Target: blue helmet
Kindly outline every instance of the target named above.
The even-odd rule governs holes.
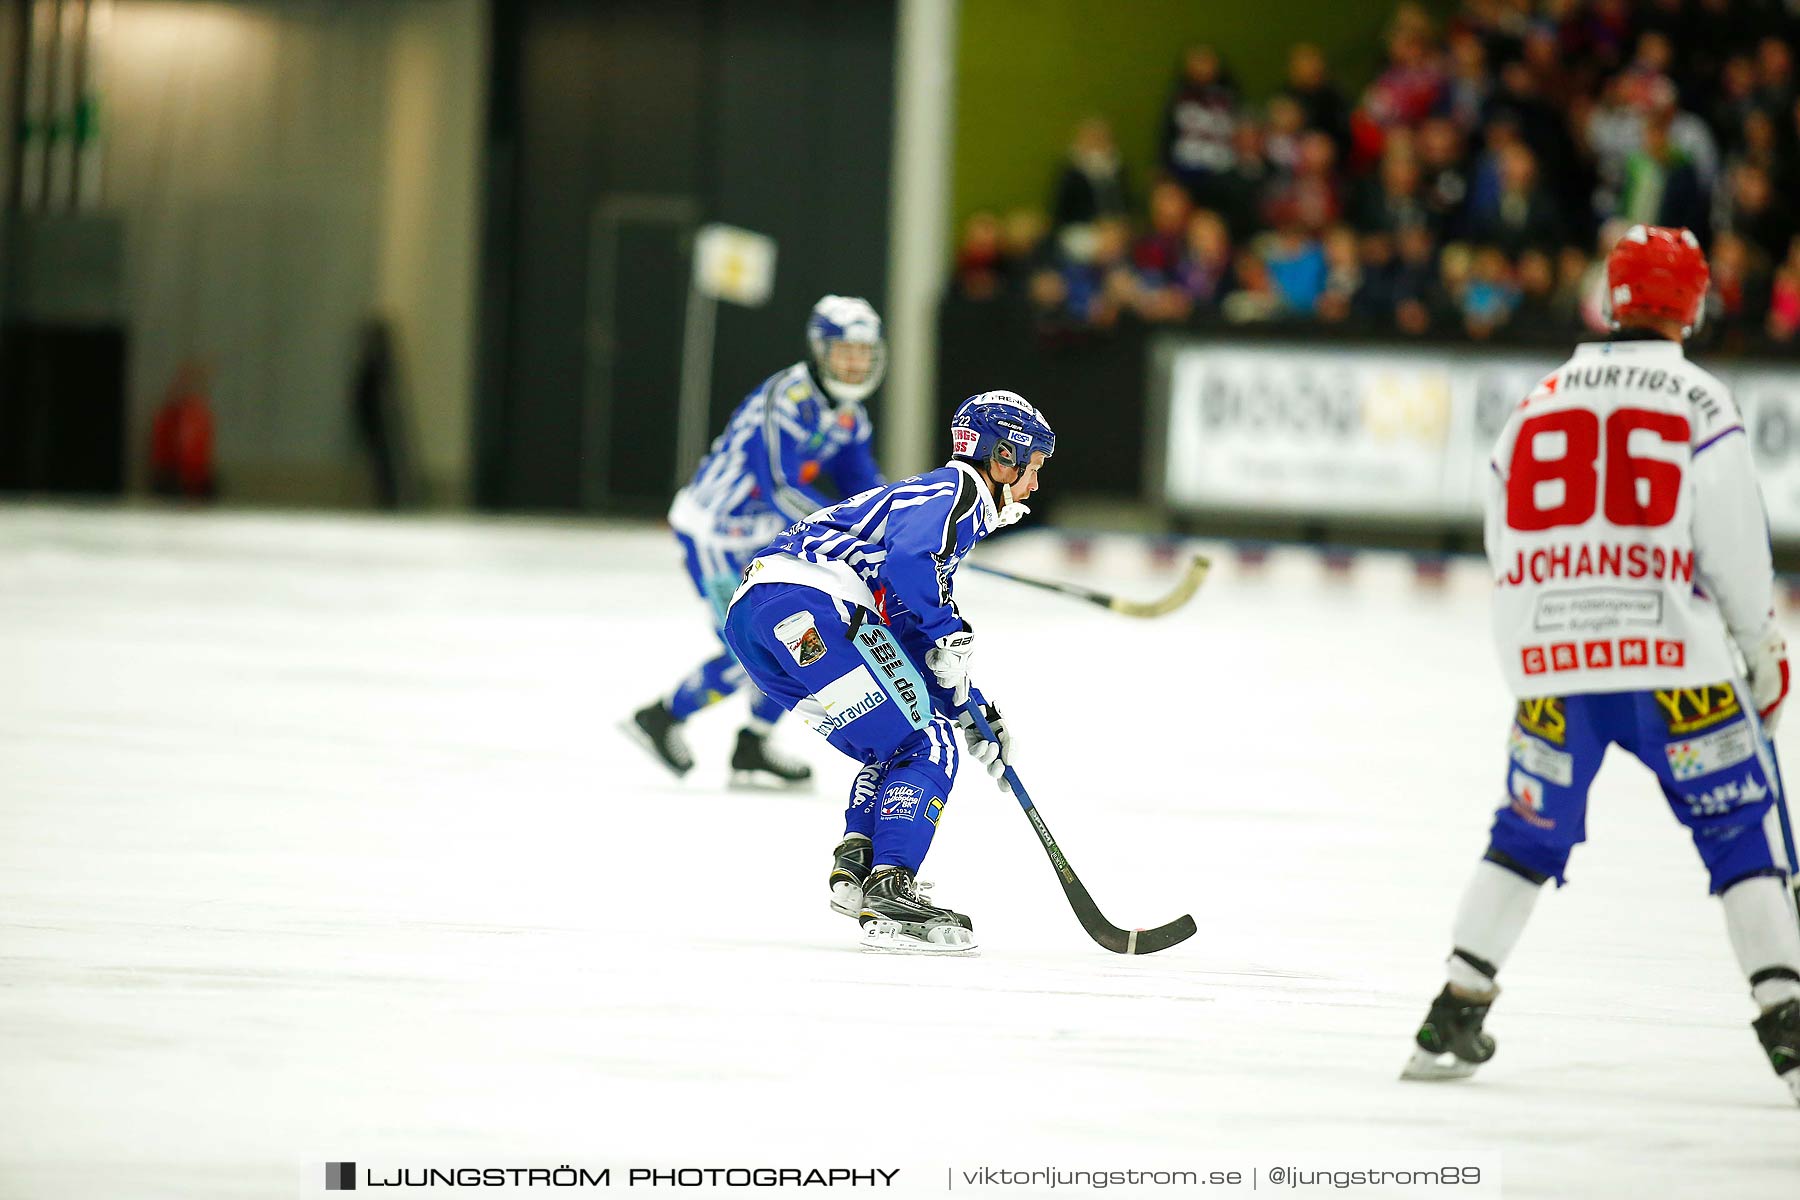
[[[885,345],[880,317],[868,302],[858,297],[826,295],[814,306],[807,323],[807,339],[818,378],[834,400],[840,403],[863,400],[880,385],[885,371]],[[867,346],[868,350],[860,363],[846,370],[833,361],[832,348],[838,343]]]
[[[1041,414],[1018,394],[1008,391],[989,391],[970,397],[961,404],[952,420],[953,457],[969,460],[980,467],[993,462],[1016,468],[1028,462],[1032,453],[1040,451],[1048,458],[1054,454],[1055,434]]]

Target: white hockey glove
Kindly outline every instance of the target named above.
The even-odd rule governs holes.
[[[926,665],[933,673],[940,686],[953,693],[954,704],[959,708],[968,701],[974,636],[972,630],[966,628],[937,639],[936,648],[926,653]]]
[[[994,779],[1002,792],[1011,796],[1012,788],[1003,775],[1012,757],[1013,741],[1006,727],[1005,720],[997,706],[990,703],[982,706],[981,711],[997,740],[990,741],[979,733],[971,716],[966,710],[958,715],[958,720],[970,755],[981,763],[990,777]]]
[[[1789,670],[1786,640],[1779,628],[1771,621],[1750,643],[1740,645],[1746,664],[1752,698],[1761,716],[1765,730],[1773,736],[1789,686]]]

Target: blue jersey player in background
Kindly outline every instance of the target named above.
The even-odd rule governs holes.
[[[687,485],[679,491],[668,514],[694,587],[709,602],[715,631],[751,557],[790,524],[832,502],[816,485],[826,479],[841,498],[882,483],[870,446],[872,427],[862,403],[880,384],[886,363],[880,317],[864,299],[827,295],[816,304],[806,326],[811,358],[770,376],[741,403]],[[681,681],[671,694],[638,711],[626,728],[679,777],[692,768],[693,756],[680,727],[690,716],[745,687],[744,671],[724,648]],[[733,784],[793,786],[810,780],[811,768],[776,755],[767,739],[783,705],[751,689],[749,720],[739,733],[731,760]]]
[[[833,910],[859,918],[865,948],[956,953],[974,948],[970,918],[922,898],[914,880],[945,810],[958,766],[957,725],[972,752],[998,780],[1012,751],[1004,719],[969,682],[975,635],[952,595],[954,572],[976,542],[1027,513],[1023,501],[1038,489],[1038,472],[1054,451],[1054,433],[1035,408],[1011,392],[988,392],[963,402],[952,422],[953,457],[945,467],[852,497],[795,523],[758,554],[730,605],[723,636],[757,687],[864,766],[855,779],[830,879]],[[977,737],[964,709],[980,704],[998,742]]]

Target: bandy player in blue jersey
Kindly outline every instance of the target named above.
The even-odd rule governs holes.
[[[961,404],[952,422],[953,457],[946,466],[818,510],[784,532],[755,558],[731,604],[723,636],[756,685],[864,767],[856,776],[830,878],[833,910],[859,918],[865,948],[898,951],[959,952],[974,948],[971,919],[923,898],[914,880],[945,810],[958,767],[957,728],[992,777],[1000,780],[1013,748],[1003,719],[969,680],[976,635],[952,595],[955,570],[977,541],[1021,518],[1055,445],[1054,433],[1038,412],[1015,393],[978,394]],[[965,709],[979,704],[998,741],[979,738]]]
[[[1800,937],[1788,884],[1792,864],[1769,740],[1788,688],[1787,650],[1773,615],[1773,583],[1767,527],[1742,420],[1725,384],[1686,359],[1682,345],[1698,319],[1710,276],[1698,242],[1688,230],[1638,226],[1627,231],[1606,262],[1614,337],[1582,345],[1516,409],[1495,446],[1486,517],[1486,545],[1495,580],[1493,633],[1518,706],[1509,744],[1506,796],[1455,920],[1446,982],[1421,1027],[1405,1078],[1466,1077],[1495,1052],[1482,1023],[1499,990],[1496,980],[1547,880],[1563,883],[1570,852],[1584,839],[1587,793],[1609,746],[1617,745],[1655,772],[1664,799],[1690,834],[1722,905],[1731,943],[1760,1012],[1752,1024],[1777,1073],[1800,1100]]]
[[[695,589],[709,602],[715,630],[751,556],[790,524],[831,502],[816,486],[823,476],[842,498],[882,483],[871,449],[871,423],[862,404],[880,385],[886,361],[880,316],[861,298],[827,295],[814,308],[806,325],[810,357],[769,377],[741,403],[688,484],[677,495],[668,514]],[[624,728],[679,777],[694,765],[681,725],[692,715],[743,688],[745,673],[724,647],[686,677],[667,696],[639,710]],[[777,754],[768,739],[782,706],[752,689],[749,720],[738,735],[731,761],[733,784],[791,786],[810,780],[811,768]]]

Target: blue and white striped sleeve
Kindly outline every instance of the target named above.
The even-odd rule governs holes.
[[[829,505],[830,501],[799,478],[802,459],[801,450],[811,435],[804,421],[800,403],[784,388],[772,383],[765,391],[760,432],[761,447],[749,455],[763,493],[776,508],[791,521],[799,520]]]
[[[883,541],[889,551],[882,570],[888,585],[918,619],[922,633],[932,641],[966,627],[951,595],[951,561],[959,546],[964,519],[979,501],[977,482],[958,471],[954,479],[932,480],[917,493],[893,501]]]

